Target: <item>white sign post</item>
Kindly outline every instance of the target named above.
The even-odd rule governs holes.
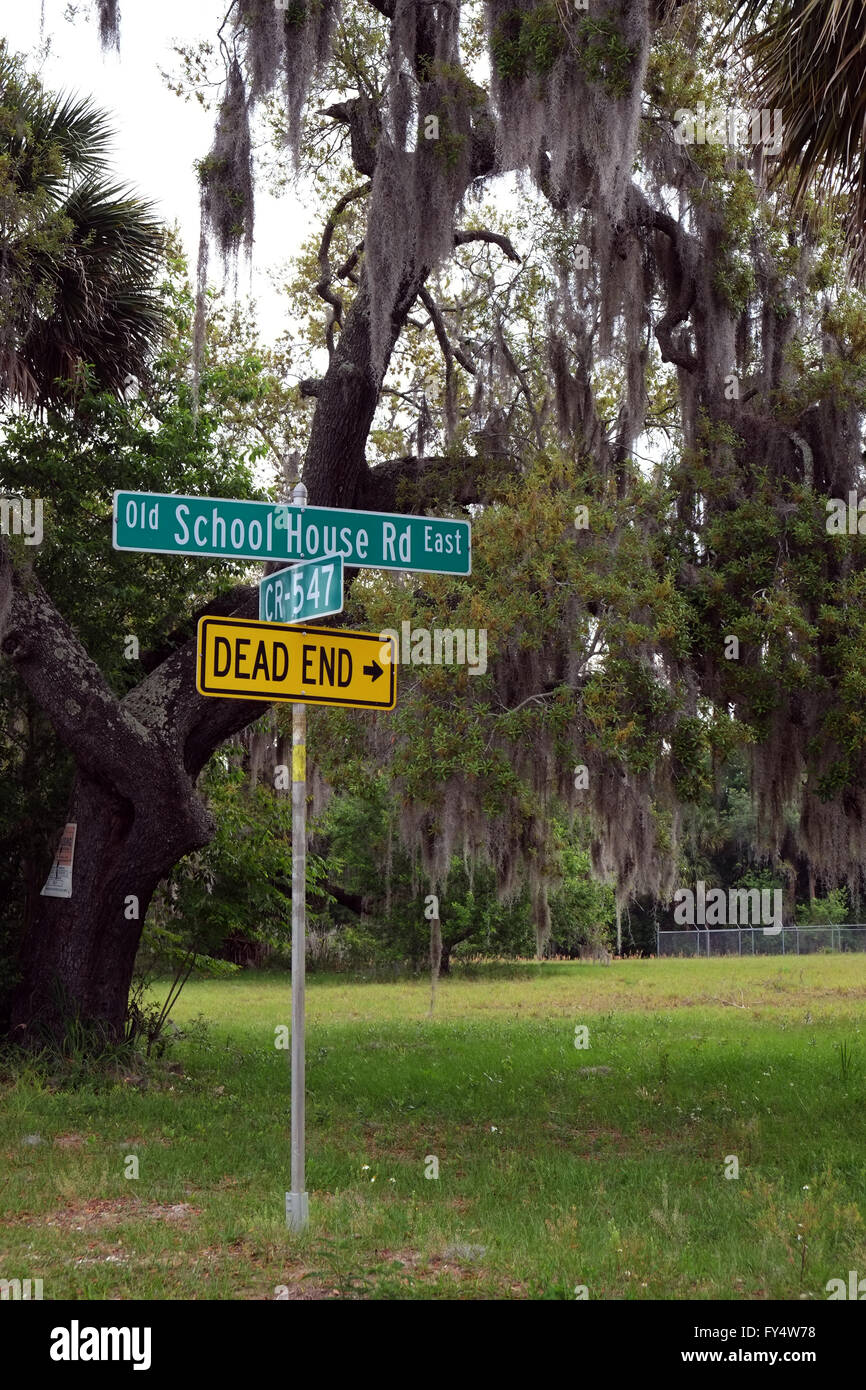
[[[291,1191],[286,1193],[286,1221],[290,1229],[302,1231],[308,1223],[308,1195],[305,1189],[305,969],[306,777],[306,706],[301,702],[292,705],[293,717],[292,746],[292,939],[291,972],[292,1003],[291,1008]]]
[[[306,941],[305,937],[306,899],[306,704],[294,703],[292,707],[293,720],[292,739],[292,938],[291,971],[292,1002],[291,1009],[291,1191],[286,1193],[286,1221],[289,1228],[296,1231],[305,1230],[309,1220],[308,1197],[305,1186],[305,973]],[[307,489],[299,482],[293,490],[292,504],[302,509],[306,503]]]

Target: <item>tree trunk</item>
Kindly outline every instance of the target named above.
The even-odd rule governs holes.
[[[72,631],[29,571],[13,569],[6,544],[0,539],[0,645],[75,757],[77,772],[66,820],[77,825],[70,899],[37,896],[18,958],[22,976],[11,1001],[11,1026],[14,1039],[27,1043],[62,1034],[65,1020],[77,1017],[106,1038],[117,1038],[122,1031],[134,961],[147,909],[157,884],[183,855],[210,842],[213,820],[195,790],[195,778],[213,747],[262,712],[260,706],[245,702],[213,701],[210,711],[195,691],[195,651],[190,642],[176,652],[122,701],[118,701]],[[249,604],[250,590],[240,589],[233,600]]]
[[[39,897],[34,918],[22,944],[20,960],[22,979],[13,999],[11,1024],[13,1038],[28,1042],[61,1035],[68,1019],[79,1019],[106,1040],[119,1037],[123,1029],[130,983],[147,909],[158,882],[184,854],[207,843],[212,833],[208,815],[193,793],[182,807],[149,804],[144,797],[137,805],[90,778],[80,778],[74,787],[68,816],[77,826],[70,898]]]
[[[443,948],[440,919],[435,917],[430,920],[430,965],[431,991],[429,1015],[432,1018],[434,1012],[436,995],[436,988],[440,974],[440,970]]]

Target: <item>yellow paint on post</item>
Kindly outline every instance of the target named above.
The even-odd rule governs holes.
[[[302,782],[306,780],[306,745],[293,745],[292,780],[295,782]]]
[[[369,708],[393,709],[396,702],[396,641],[391,638],[382,639],[380,635],[329,628],[298,627],[244,619],[203,617],[198,624],[197,689],[202,695],[225,698]]]

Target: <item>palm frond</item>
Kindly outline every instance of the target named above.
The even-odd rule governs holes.
[[[792,181],[795,205],[802,205],[808,194],[816,191],[836,208],[845,221],[846,236],[858,273],[866,272],[866,7],[861,0],[785,0],[768,8],[763,0],[738,0],[729,14],[738,36],[745,36],[745,51],[753,69],[758,104],[782,111],[784,135],[781,152],[774,169],[774,179]]]
[[[66,254],[58,261],[48,253],[36,266],[42,281],[52,283],[54,308],[48,315],[35,315],[20,338],[19,353],[33,374],[43,376],[43,400],[58,400],[64,393],[56,384],[60,378],[76,379],[88,364],[100,386],[121,395],[129,376],[142,377],[164,330],[164,312],[157,293],[152,288],[162,255],[163,240],[161,228],[147,204],[131,196],[127,190],[92,179],[76,187],[61,207],[73,227]]]
[[[89,376],[100,387],[122,396],[130,377],[143,377],[162,337],[166,320],[155,286],[163,256],[164,235],[151,206],[125,187],[107,180],[103,171],[112,129],[106,115],[88,99],[47,93],[0,44],[0,171],[5,184],[0,190],[0,278],[4,285],[0,312],[0,399],[13,397],[38,406],[69,400],[68,385]]]

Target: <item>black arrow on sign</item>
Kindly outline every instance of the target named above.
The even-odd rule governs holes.
[[[363,667],[363,673],[370,676],[374,682],[384,673],[382,668],[377,662],[373,661],[372,663]]]

